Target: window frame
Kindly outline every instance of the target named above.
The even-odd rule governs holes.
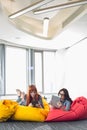
[[[42,68],[41,66],[42,70],[42,91],[39,92],[42,94],[44,93],[44,86],[43,82],[44,84],[43,79],[44,77],[43,76],[43,51],[39,50],[34,50],[34,80],[35,78],[35,53],[40,53],[42,58],[41,63],[42,61],[41,65],[42,63]]]
[[[18,95],[13,93],[11,94],[7,94],[6,91],[6,47],[10,47],[14,48],[25,49],[26,51],[26,88],[28,83],[28,78],[27,65],[28,65],[27,60],[28,56],[27,58],[27,48],[15,46],[8,45],[4,45],[5,47],[5,60],[4,58],[5,62],[5,78],[4,76],[5,80],[4,85],[5,83],[4,88],[4,95],[0,95],[3,96],[9,96],[14,97],[12,96],[16,96]]]
[[[0,51],[1,55],[1,59],[0,57],[1,61],[0,60],[1,64],[1,73],[3,74],[0,74],[4,76],[2,76],[3,78],[3,86],[0,87],[3,87],[3,93],[0,93],[0,96],[4,96],[5,94],[5,45],[4,44],[0,44],[1,53]]]
[[[26,75],[26,87],[29,87],[27,86],[33,83],[35,83],[35,56],[35,52],[37,52],[41,53],[42,57],[42,92],[39,93],[46,95],[54,94],[52,93],[44,93],[44,59],[43,52],[56,52],[56,50],[41,50],[33,48],[26,47],[22,46],[24,47],[20,46],[11,45],[3,43],[0,45],[4,46],[4,59],[3,57],[4,63],[4,93],[2,94],[0,94],[0,96],[16,96],[16,94],[6,94],[6,46],[11,47],[19,48],[26,49],[26,63],[27,61],[26,66],[26,71],[27,69],[26,73],[27,77]],[[34,68],[33,72],[30,72],[32,71],[28,69],[30,68],[28,67],[33,66]]]

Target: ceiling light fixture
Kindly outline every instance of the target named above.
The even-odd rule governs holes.
[[[48,7],[46,8],[39,9],[34,11],[34,14],[38,14],[50,12],[63,9],[73,7],[87,4],[87,0],[79,0],[81,1],[76,1],[62,4]]]
[[[48,33],[49,22],[49,18],[47,17],[45,17],[43,21],[43,36],[46,37],[47,37]]]
[[[20,16],[26,13],[35,9],[39,7],[41,7],[41,6],[53,1],[54,0],[41,0],[25,8],[14,13],[8,16],[8,17],[12,19]]]

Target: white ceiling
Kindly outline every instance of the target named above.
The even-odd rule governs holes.
[[[30,35],[24,32],[19,30],[15,27],[9,22],[7,17],[6,16],[2,11],[0,8],[0,39],[2,39],[8,41],[12,43],[12,45],[16,45],[14,44],[20,45],[39,48],[44,49],[59,49],[67,47],[72,45],[73,44],[74,44],[79,41],[85,37],[87,37],[87,15],[84,16],[77,21],[75,22],[67,28],[59,35],[55,37],[55,38],[51,40],[47,40],[41,39],[37,37]]]

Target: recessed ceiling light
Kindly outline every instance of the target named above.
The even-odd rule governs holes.
[[[43,21],[43,36],[47,37],[48,33],[49,22],[49,18],[47,17],[45,17]]]

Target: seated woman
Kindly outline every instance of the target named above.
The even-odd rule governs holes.
[[[60,102],[58,102],[58,107],[61,108],[66,111],[69,111],[72,103],[72,99],[70,98],[69,93],[67,89],[64,88],[62,89],[58,92],[58,96],[60,97]]]
[[[30,85],[28,88],[27,96],[26,101],[26,105],[29,106],[40,108],[44,108],[42,100],[42,97],[38,94],[37,89],[35,85]]]
[[[22,93],[19,89],[16,89],[17,94],[18,98],[16,101],[21,105],[25,106],[26,104],[26,95],[23,91]]]

